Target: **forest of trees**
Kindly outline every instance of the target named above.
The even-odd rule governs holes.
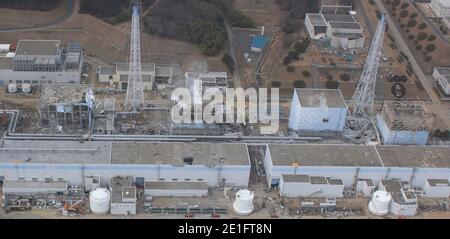
[[[203,54],[212,56],[220,53],[224,48],[227,38],[223,17],[226,17],[232,25],[236,27],[248,28],[256,26],[254,21],[233,7],[231,0],[164,0],[158,2],[147,16],[143,16],[144,32],[157,35],[168,38],[186,41],[197,44]],[[90,14],[112,24],[116,24],[130,19],[130,0],[80,0],[80,13]],[[143,0],[144,9],[153,4],[156,0]]]
[[[320,1],[314,0],[274,0],[280,7],[283,10],[289,11],[288,16],[284,24],[283,30],[287,33],[292,33],[302,28],[304,18],[305,20],[306,13],[315,13],[319,12],[320,8]]]
[[[131,16],[130,5],[130,0],[80,0],[80,13],[90,14],[100,19],[102,19],[112,24],[116,24],[130,20]],[[156,0],[143,0],[143,5],[148,6],[152,4]]]
[[[52,9],[56,7],[60,4],[62,0],[0,0],[0,7],[3,8],[21,9],[28,10],[32,10],[47,11]]]
[[[203,55],[213,56],[219,54],[223,49],[226,43],[227,37],[224,25],[224,20],[222,16],[225,15],[233,26],[242,27],[254,27],[253,20],[244,15],[233,7],[229,0],[165,0],[159,2],[159,4],[153,8],[149,16],[144,17],[144,31],[148,33],[170,38],[191,42],[198,45]]]

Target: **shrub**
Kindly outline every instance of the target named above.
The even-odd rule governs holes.
[[[410,40],[414,39],[414,35],[410,34],[410,36],[409,34],[407,38]]]
[[[410,28],[415,27],[417,25],[417,21],[414,19],[412,19],[408,21],[407,26]]]
[[[425,59],[426,62],[431,62],[432,61],[432,57],[430,56],[426,56]]]
[[[280,87],[281,86],[281,82],[277,81],[274,81],[271,83],[272,87]]]
[[[399,1],[401,0],[393,0],[392,3],[393,8],[394,7],[399,6],[401,2]]]
[[[423,46],[421,45],[417,45],[416,47],[417,48],[415,49],[419,51],[423,49]]]
[[[305,78],[307,78],[311,76],[311,73],[308,71],[303,71],[302,74]]]
[[[427,28],[428,25],[426,23],[423,23],[419,24],[418,28],[422,30],[426,28]]]
[[[401,5],[401,9],[405,9],[410,5],[408,3],[404,3]]]
[[[287,66],[286,70],[289,72],[295,72],[296,68],[295,67],[290,65],[291,66]]]
[[[331,89],[338,89],[339,87],[339,82],[337,81],[328,80],[325,85],[326,85],[326,88]]]
[[[402,18],[404,18],[408,16],[409,14],[410,13],[406,10],[402,10],[404,11],[401,11],[399,16]]]
[[[421,41],[427,38],[428,35],[426,34],[428,33],[422,32],[418,34],[417,37],[418,40]]]
[[[410,18],[415,18],[419,15],[415,12],[413,12],[410,16]]]
[[[297,80],[296,82],[295,80],[293,84],[294,88],[304,88],[306,87],[306,83],[302,80]]]
[[[430,35],[427,40],[429,41],[433,41],[436,40],[436,36],[434,35]]]
[[[345,74],[341,74],[340,77],[341,80],[344,81],[349,81],[351,77],[349,76],[351,75]]]
[[[328,76],[326,76],[329,81],[333,80],[333,75],[329,74],[326,75]]]
[[[436,45],[432,44],[428,44],[425,49],[427,52],[432,52],[436,50]]]

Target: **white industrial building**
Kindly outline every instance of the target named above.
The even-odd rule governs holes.
[[[446,95],[450,95],[450,67],[435,67],[433,72],[433,76],[435,80],[444,94]]]
[[[0,180],[42,180],[46,178],[56,180],[60,178],[65,180],[71,185],[82,185],[86,176],[99,176],[101,186],[109,185],[111,177],[118,176],[133,176],[136,184],[144,186],[144,182],[187,182],[204,182],[210,187],[224,186],[241,188],[248,187],[250,171],[250,162],[246,144],[218,144],[196,143],[168,143],[100,142],[88,141],[84,142],[72,141],[13,141],[5,140],[0,148]]]
[[[363,33],[363,29],[360,23],[354,22],[337,22],[333,21],[328,23],[329,27],[327,29],[327,36],[331,41],[331,46],[335,48],[341,48],[345,49],[352,48],[362,48],[364,45],[364,41],[365,39]]]
[[[320,197],[335,198],[339,198],[343,197],[344,186],[343,179],[318,176],[313,176],[298,174],[283,174],[280,179],[279,188],[279,192],[280,196],[285,197]]]
[[[438,197],[446,198],[450,197],[450,183],[448,179],[427,179],[423,187],[423,196],[425,197],[440,198]]]
[[[152,90],[155,83],[156,86],[163,85],[167,85],[172,84],[173,72],[172,67],[157,66],[152,63],[142,63],[141,70],[142,68],[142,77],[144,90]],[[124,91],[127,89],[129,69],[129,63],[116,63],[116,66],[100,66],[97,71],[98,77],[100,83],[108,83],[113,86],[119,89]]]
[[[208,196],[208,184],[205,182],[191,182],[190,179],[185,179],[185,181],[179,182],[166,182],[162,181],[152,182],[145,182],[144,192],[146,196],[163,197],[204,197]]]
[[[134,185],[134,178],[131,176],[114,176],[110,181],[111,202],[110,209],[110,213],[113,215],[136,215],[137,191]]]
[[[357,181],[356,190],[361,193],[362,193],[362,195],[366,197],[370,197],[374,191],[375,190],[375,186],[372,180],[370,179],[365,179],[359,178]]]
[[[450,17],[450,0],[431,0],[431,6],[437,16],[440,17],[444,18],[446,17]]]
[[[313,39],[318,39],[326,36],[328,26],[322,14],[318,13],[307,13],[305,19],[305,25],[310,37]]]
[[[289,128],[296,131],[323,131],[342,132],[345,124],[345,120],[347,113],[347,106],[340,90],[336,89],[295,89],[291,105],[289,124]]]
[[[395,215],[402,216],[414,216],[417,212],[418,205],[417,201],[417,197],[414,191],[407,182],[403,182],[396,178],[387,180],[380,180],[378,187],[378,190],[385,191],[391,194],[392,199],[389,205],[389,211]]]
[[[296,145],[268,144],[266,150],[264,164],[267,183],[270,187],[277,188],[281,187],[280,182],[282,179],[282,175],[290,175],[294,174],[325,177],[342,179],[345,188],[353,187],[358,184],[358,179],[370,180],[373,182],[366,185],[371,188],[365,189],[372,191],[374,185],[378,185],[380,180],[396,178],[410,183],[412,187],[422,188],[428,179],[445,179],[450,180],[450,163],[449,159],[450,151],[450,147],[420,146],[375,146],[353,145],[303,144]],[[362,184],[360,188],[362,191]]]
[[[365,39],[363,32],[363,29],[360,23],[351,15],[348,13],[340,13],[336,14],[326,13],[310,13],[306,14],[305,23],[306,28],[309,34],[312,39],[325,38],[329,39],[331,47],[347,49],[352,48],[363,48]]]
[[[377,114],[376,119],[377,125],[384,144],[397,145],[425,145],[426,143],[434,121],[434,118],[431,112],[430,113],[423,102],[410,102],[386,101],[384,105],[381,113]]]
[[[60,41],[56,40],[20,40],[18,44],[15,56],[11,58],[0,58],[0,85],[15,84],[29,84],[33,85],[52,84],[80,84],[83,62],[83,52],[79,43],[69,43],[67,47],[62,47]]]

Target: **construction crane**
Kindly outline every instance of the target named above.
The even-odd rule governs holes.
[[[386,26],[386,21],[385,16],[383,13],[377,26],[367,58],[365,66],[355,92],[349,105],[350,107],[350,113],[347,119],[347,125],[346,132],[344,132],[344,136],[352,140],[360,138],[366,132],[371,130],[371,126],[373,126],[373,119],[372,121],[375,93],[375,89],[382,50],[383,42]],[[376,137],[379,138],[374,126]]]
[[[133,12],[132,14],[131,33],[130,51],[129,68],[128,80],[127,91],[125,101],[125,107],[127,111],[134,113],[138,113],[143,109],[144,105],[144,94],[142,82],[141,50],[140,41],[140,12],[139,4],[134,4],[132,8]]]

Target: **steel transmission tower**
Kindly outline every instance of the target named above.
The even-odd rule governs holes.
[[[130,56],[129,65],[129,70],[127,92],[126,94],[125,105],[127,111],[135,113],[139,112],[144,106],[144,94],[142,82],[141,62],[140,39],[140,21],[139,10],[138,6],[134,5],[133,10],[131,28]]]
[[[372,116],[373,112],[373,108],[375,92],[375,87],[377,79],[377,76],[383,43],[384,35],[386,26],[386,22],[384,14],[383,14],[377,26],[372,42],[364,69],[350,104],[353,107],[351,112],[353,117],[357,117],[366,118]]]

